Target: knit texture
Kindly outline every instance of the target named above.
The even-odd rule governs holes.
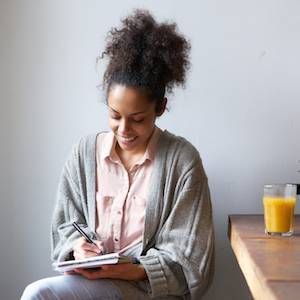
[[[179,296],[183,299],[199,299],[210,284],[214,267],[214,238],[211,201],[207,179],[198,151],[185,139],[164,131],[159,138],[150,184],[145,217],[145,226],[142,249],[139,259],[143,265],[147,274],[149,283],[147,283],[149,295],[153,298],[170,295]],[[82,138],[74,147],[63,169],[61,176],[57,194],[57,199],[52,221],[51,241],[52,249],[52,261],[59,261],[72,259],[72,251],[73,245],[79,235],[72,226],[72,222],[76,221],[83,226],[87,226],[86,231],[92,238],[98,238],[95,234],[96,214],[96,184],[96,145],[97,133]]]

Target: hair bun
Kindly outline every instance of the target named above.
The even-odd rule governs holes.
[[[133,14],[122,20],[122,24],[120,28],[112,28],[108,34],[105,50],[101,55],[109,59],[108,65],[103,77],[104,85],[109,88],[112,83],[118,83],[136,87],[140,87],[152,90],[154,96],[158,96],[154,89],[161,89],[171,92],[175,85],[184,85],[186,77],[186,72],[190,65],[189,61],[190,43],[177,30],[177,25],[174,23],[157,23],[148,10],[135,10]]]

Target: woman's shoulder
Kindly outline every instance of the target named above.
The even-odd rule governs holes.
[[[190,141],[183,137],[170,132],[166,130],[164,130],[161,135],[161,143],[166,145],[168,153],[172,153],[180,155],[186,157],[186,158],[199,157],[199,152],[198,150]]]
[[[176,135],[165,130],[162,134],[161,145],[161,150],[160,154],[161,159],[165,161],[165,166],[169,169],[175,169],[181,174],[192,171],[193,172],[198,172],[200,178],[204,178],[206,177],[201,158],[199,152],[195,146],[189,141],[185,138],[181,136]]]
[[[109,132],[103,131],[101,132],[92,133],[85,135],[81,136],[73,145],[72,150],[73,154],[78,154],[76,155],[87,157],[91,156],[94,157],[94,153],[95,153],[97,145],[97,141],[98,141],[104,138],[108,133]]]

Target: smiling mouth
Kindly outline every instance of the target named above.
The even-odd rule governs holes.
[[[118,135],[118,137],[122,142],[129,143],[134,141],[137,137],[136,136],[134,137],[129,137],[129,138]]]

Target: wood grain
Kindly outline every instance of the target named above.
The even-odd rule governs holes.
[[[232,248],[252,294],[254,299],[263,300],[289,300],[300,299],[300,216],[296,216],[295,225],[295,234],[290,237],[275,237],[267,236],[264,232],[264,223],[262,215],[230,215],[228,225],[228,234]]]

